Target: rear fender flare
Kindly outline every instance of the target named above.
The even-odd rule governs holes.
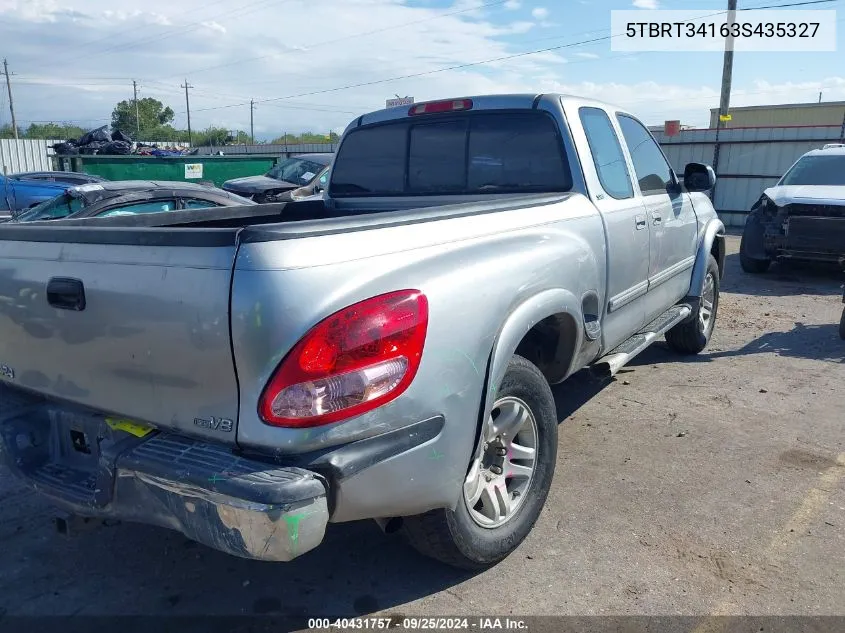
[[[582,343],[584,339],[583,317],[580,302],[572,292],[561,289],[551,289],[539,293],[527,299],[510,312],[494,341],[490,357],[488,375],[479,415],[474,454],[478,451],[480,444],[480,435],[482,423],[489,415],[497,396],[497,388],[504,378],[509,362],[523,338],[537,323],[550,316],[563,313],[571,315],[578,328],[575,340],[576,349],[571,355],[573,362],[578,358],[577,349]]]
[[[702,292],[706,275],[710,253],[716,238],[725,236],[725,226],[721,220],[714,218],[708,222],[702,232],[702,236],[699,242],[698,248],[692,274],[690,288],[688,296],[694,298],[700,297]]]

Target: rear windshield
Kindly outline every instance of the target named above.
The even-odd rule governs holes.
[[[343,141],[334,165],[330,185],[332,197],[410,195],[545,192],[569,191],[573,183],[555,122],[543,112],[526,112],[480,112],[457,115],[437,115],[416,119],[405,119],[351,131]]]
[[[784,176],[779,184],[783,186],[795,185],[838,186],[845,186],[845,154],[836,154],[827,156],[821,155],[807,156],[800,159]]]

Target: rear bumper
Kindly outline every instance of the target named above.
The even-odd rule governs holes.
[[[176,530],[193,540],[238,557],[286,562],[314,548],[322,541],[329,518],[326,481],[317,473],[298,467],[279,467],[232,453],[231,449],[179,436],[157,433],[141,438],[111,428],[102,417],[83,412],[71,412],[0,386],[0,459],[14,474],[65,511],[87,517],[119,519],[147,523]]]

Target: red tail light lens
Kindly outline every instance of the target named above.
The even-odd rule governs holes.
[[[259,402],[259,414],[267,424],[285,427],[311,427],[326,424],[362,414],[396,398],[410,385],[419,367],[427,331],[428,303],[425,295],[416,290],[403,290],[371,298],[343,309],[322,321],[302,338],[280,364],[265,389]]]
[[[415,115],[446,112],[470,110],[473,106],[472,99],[459,99],[457,100],[450,100],[417,104],[413,106],[409,109],[409,115]]]

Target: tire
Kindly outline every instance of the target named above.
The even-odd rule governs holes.
[[[521,480],[522,475],[508,479],[502,471],[494,481],[507,481],[505,492],[514,506],[512,514],[490,519],[476,508],[490,508],[483,499],[491,499],[482,493],[472,510],[469,506],[468,490],[488,489],[493,485],[484,478],[484,473],[497,477],[485,469],[475,457],[490,457],[491,449],[483,450],[487,442],[480,442],[479,451],[470,462],[460,498],[455,509],[439,509],[404,519],[402,529],[409,543],[422,554],[449,565],[463,569],[478,570],[490,567],[507,557],[527,536],[540,515],[552,482],[557,453],[557,416],[553,397],[548,383],[538,368],[520,356],[513,356],[496,393],[497,399],[482,432],[487,439],[497,433],[496,421],[511,419],[512,413],[524,404],[531,416],[519,432],[510,435],[510,440],[519,440],[499,449],[508,451],[507,457],[501,457],[505,469],[520,469],[511,459],[525,465],[529,460],[513,459],[514,447],[523,447],[532,433],[523,430],[531,426],[534,433],[534,449],[533,470],[529,480]],[[518,496],[511,499],[511,494],[520,484],[525,486]],[[474,488],[473,481],[480,481],[483,485]],[[495,454],[495,440],[490,444]],[[500,437],[508,437],[506,429]],[[501,502],[493,505],[501,509]]]
[[[845,340],[845,310],[843,310],[839,325],[839,334],[841,339]]]
[[[744,234],[741,240],[739,254],[740,264],[743,271],[750,274],[761,274],[766,272],[769,268],[771,264],[771,259],[757,259],[749,256],[745,253],[744,244],[745,238]]]
[[[693,318],[685,322],[680,323],[666,332],[665,338],[670,348],[679,353],[686,354],[697,354],[705,349],[712,335],[715,325],[718,309],[720,284],[718,263],[714,257],[710,254],[705,275],[705,289]],[[707,303],[710,303],[709,318],[705,317],[707,310]],[[712,283],[712,294],[707,290]]]

